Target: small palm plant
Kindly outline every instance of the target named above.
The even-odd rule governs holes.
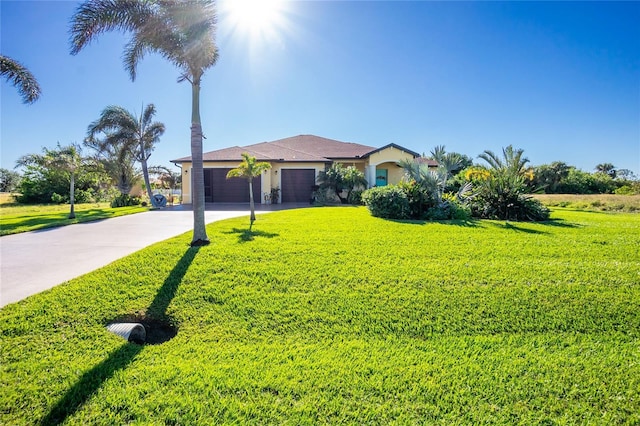
[[[227,175],[227,179],[237,177],[247,179],[249,184],[250,206],[250,226],[249,231],[251,231],[253,223],[255,220],[255,211],[253,191],[253,178],[258,176],[265,171],[271,168],[271,164],[264,162],[258,162],[255,157],[251,156],[247,153],[241,153],[243,160],[236,168],[229,171]]]

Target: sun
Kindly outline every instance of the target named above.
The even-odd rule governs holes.
[[[261,39],[265,40],[277,35],[280,28],[283,24],[285,4],[285,0],[228,0],[220,3],[221,19],[228,20],[228,24],[234,33],[237,32],[247,35],[252,39]]]

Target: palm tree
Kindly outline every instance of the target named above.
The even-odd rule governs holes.
[[[528,158],[523,157],[524,149],[514,149],[512,145],[510,145],[502,149],[503,153],[503,158],[501,158],[490,150],[486,150],[481,154],[478,157],[486,161],[494,173],[505,173],[506,175],[517,176],[524,175],[527,170],[525,167],[529,162]]]
[[[75,179],[77,174],[86,163],[87,159],[83,158],[81,154],[81,150],[80,146],[73,144],[62,147],[58,144],[57,149],[51,150],[45,149],[44,155],[38,154],[31,154],[21,157],[17,162],[18,166],[40,165],[61,171],[68,175],[70,188],[69,190],[70,206],[70,212],[68,218],[75,219],[74,203],[75,199]]]
[[[271,168],[271,164],[264,162],[257,162],[256,158],[246,153],[241,153],[243,160],[238,166],[227,173],[227,179],[235,177],[239,177],[247,179],[249,184],[250,206],[250,226],[249,230],[251,231],[253,223],[255,220],[255,212],[253,192],[252,181],[253,183],[253,178],[258,176],[263,172]]]
[[[596,166],[595,170],[600,173],[608,174],[611,178],[615,178],[617,174],[617,170],[616,172],[615,167],[612,163],[601,163]]]
[[[24,103],[33,103],[40,97],[41,91],[40,87],[37,81],[30,71],[18,62],[6,56],[0,55],[0,74],[6,78],[8,82],[12,83],[18,90],[22,97]]]
[[[129,194],[134,186],[138,181],[140,177],[134,166],[134,159],[132,154],[126,141],[113,138],[107,135],[108,143],[103,140],[92,138],[85,139],[85,145],[96,150],[95,162],[100,164],[122,195]]]
[[[203,138],[199,107],[201,80],[205,70],[216,64],[218,57],[218,50],[215,42],[216,14],[213,0],[88,0],[81,4],[72,18],[71,29],[71,53],[75,55],[99,35],[105,32],[116,30],[132,34],[132,38],[125,47],[123,57],[125,69],[129,72],[131,79],[135,81],[137,64],[147,53],[158,53],[177,67],[181,72],[178,82],[188,81],[192,88],[191,149],[192,164],[194,228],[192,246],[204,245],[209,243],[206,232],[204,214],[205,205],[202,138]]]
[[[155,145],[165,130],[165,124],[151,121],[156,111],[154,104],[148,104],[139,118],[122,107],[116,106],[109,106],[102,111],[100,118],[89,125],[87,132],[87,141],[94,141],[97,133],[103,133],[107,135],[98,146],[104,149],[104,145],[110,145],[124,143],[124,147],[130,151],[135,159],[141,164],[145,186],[151,203],[155,208],[156,202],[151,190],[148,167],[147,162]]]

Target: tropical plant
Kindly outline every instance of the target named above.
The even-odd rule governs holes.
[[[104,140],[93,138],[89,138],[85,139],[85,146],[89,147],[95,150],[95,161],[102,165],[104,171],[110,178],[112,184],[116,186],[121,195],[129,195],[134,186],[139,180],[140,176],[135,167],[134,157],[127,140],[113,138],[108,133]]]
[[[411,192],[419,189],[421,194],[415,194],[414,198],[422,204],[431,205],[438,204],[442,199],[442,195],[446,184],[447,172],[445,166],[439,166],[435,170],[425,163],[418,160],[402,160],[397,163],[403,168],[405,173],[404,180],[407,182],[416,182],[417,188]]]
[[[355,190],[360,188],[363,189],[367,187],[367,182],[362,171],[353,166],[349,166],[345,168],[341,163],[333,163],[328,169],[319,173],[318,178],[319,188],[324,191],[329,191],[334,194],[339,199],[342,204],[347,204],[351,197],[351,193]],[[347,191],[346,196],[342,196],[342,191]]]
[[[502,149],[502,156],[497,155],[488,149],[478,156],[489,164],[485,174],[475,173],[475,182],[474,194],[470,204],[473,215],[483,218],[523,221],[537,221],[549,219],[549,211],[537,200],[531,196],[528,184],[533,178],[533,170],[526,167],[529,160],[523,156],[524,151],[520,149],[515,149],[510,145]]]
[[[247,153],[241,153],[243,160],[238,166],[227,173],[227,179],[237,177],[247,179],[249,185],[250,205],[250,226],[249,230],[251,231],[253,223],[255,220],[255,211],[253,191],[253,178],[261,175],[265,171],[271,168],[271,164],[266,162],[258,162],[255,157],[251,156]]]
[[[72,18],[71,31],[72,54],[76,54],[102,33],[115,30],[131,33],[132,37],[126,46],[123,55],[125,69],[129,72],[131,79],[135,81],[137,64],[147,53],[158,53],[177,67],[181,72],[178,82],[189,81],[192,89],[191,140],[192,175],[193,179],[192,198],[194,217],[192,247],[209,243],[206,232],[204,215],[205,207],[202,139],[203,139],[200,111],[200,94],[201,80],[205,71],[216,64],[218,57],[218,50],[215,42],[216,14],[213,0],[151,0],[147,1],[117,0],[87,0],[79,6]]]
[[[69,189],[70,211],[68,218],[73,220],[75,217],[74,205],[75,201],[75,184],[76,176],[87,163],[88,159],[81,155],[81,147],[75,144],[71,144],[66,146],[61,146],[58,143],[57,149],[51,150],[45,149],[45,155],[36,154],[32,154],[21,157],[17,163],[20,166],[38,165],[51,168],[59,171],[65,174],[69,181]]]
[[[164,124],[159,122],[151,122],[156,112],[154,104],[149,104],[143,110],[139,118],[120,106],[109,106],[102,111],[100,118],[89,125],[87,131],[87,141],[99,150],[105,150],[107,145],[115,145],[122,146],[122,149],[130,151],[133,157],[141,164],[143,176],[147,194],[153,206],[158,207],[152,193],[147,162],[155,145],[165,130]],[[106,137],[99,141],[95,138],[97,134],[102,134]]]
[[[36,79],[28,69],[18,62],[4,55],[0,55],[0,74],[9,82],[18,89],[24,103],[32,103],[39,99],[41,93],[41,89]]]

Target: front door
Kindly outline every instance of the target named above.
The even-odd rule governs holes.
[[[386,169],[376,169],[376,186],[386,186],[388,183],[388,179],[387,181],[388,175],[388,170]]]

